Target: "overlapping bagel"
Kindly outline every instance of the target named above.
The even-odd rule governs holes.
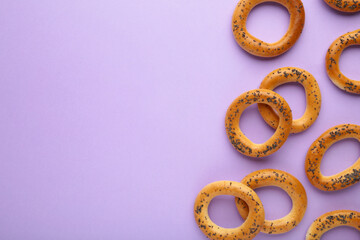
[[[306,95],[307,104],[305,112],[301,118],[293,120],[292,125],[291,133],[298,133],[303,131],[307,129],[314,123],[318,116],[320,112],[321,104],[321,96],[320,89],[316,80],[312,74],[303,69],[292,67],[287,67],[283,68],[280,68],[273,71],[266,76],[260,85],[260,89],[266,89],[273,90],[277,87],[281,85],[286,83],[295,82],[300,84],[304,87]],[[258,104],[259,110],[264,119],[272,128],[277,128],[279,122],[279,118],[272,108],[265,104]]]
[[[252,239],[259,233],[264,221],[265,214],[262,203],[256,193],[252,189],[241,183],[229,181],[217,181],[209,184],[202,189],[195,200],[194,213],[196,222],[203,233],[209,238],[213,240],[222,240],[245,239]],[[248,217],[242,225],[236,228],[224,228],[217,225],[210,219],[208,212],[208,207],[212,199],[219,195],[231,195],[243,199],[250,208]]]
[[[304,188],[300,181],[290,174],[286,172],[280,170],[272,169],[264,169],[262,170],[256,171],[246,176],[241,182],[249,187],[254,190],[258,188],[269,186],[274,186],[278,187],[282,189],[289,195],[292,200],[292,208],[289,214],[282,218],[274,220],[265,220],[264,224],[260,232],[271,234],[279,234],[287,232],[291,230],[300,223],[305,213],[307,206],[307,196]],[[241,216],[246,219],[249,211],[249,207],[247,206],[246,202],[239,198],[236,198],[236,202],[237,208]]]
[[[292,124],[292,114],[288,103],[278,94],[270,90],[264,89],[256,89],[244,93],[234,100],[232,104],[229,107],[226,114],[225,125],[228,137],[232,145],[240,152],[245,155],[253,157],[262,157],[270,155],[279,149],[285,142],[290,133]],[[240,129],[239,124],[240,116],[247,107],[256,103],[261,103],[266,104],[277,111],[280,120],[277,128],[272,137],[262,144],[256,144],[249,140]]]

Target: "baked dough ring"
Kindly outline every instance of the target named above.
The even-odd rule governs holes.
[[[360,94],[360,80],[353,80],[348,78],[341,73],[339,66],[339,61],[341,54],[345,48],[354,45],[360,45],[360,29],[347,33],[341,36],[334,41],[329,48],[326,55],[326,67],[327,73],[329,77],[336,86],[345,91],[356,94]],[[359,3],[360,5],[360,0]]]
[[[245,155],[253,157],[262,157],[270,155],[279,149],[284,143],[290,133],[292,121],[292,115],[290,107],[284,99],[278,94],[272,91],[265,89],[256,89],[244,93],[234,100],[232,104],[229,107],[226,114],[225,125],[228,137],[233,146],[240,152]],[[239,126],[240,117],[243,111],[249,106],[256,103],[264,103],[276,110],[280,117],[279,125],[272,137],[262,144],[255,144],[244,135]]]
[[[304,27],[305,15],[304,8],[301,0],[240,0],[237,5],[233,14],[232,22],[233,34],[237,42],[244,50],[253,55],[264,57],[274,57],[282,54],[292,47],[300,36]],[[274,43],[267,43],[253,36],[247,31],[246,26],[247,17],[252,9],[259,4],[260,4],[265,2],[275,2],[280,4],[287,8],[287,9],[290,14],[290,23],[286,34],[278,41]]]
[[[306,240],[320,240],[321,236],[326,232],[334,228],[341,226],[349,226],[355,228],[360,231],[360,213],[356,211],[346,210],[339,210],[326,213],[321,216],[314,221],[309,228],[306,234]]]
[[[317,188],[324,191],[334,191],[343,189],[349,187],[354,184],[360,181],[360,158],[350,167],[341,172],[331,176],[323,176],[320,170],[321,161],[327,149],[334,143],[343,139],[350,138],[354,138],[360,141],[360,126],[352,124],[347,124],[343,125],[338,125],[329,129],[325,132],[317,139],[313,143],[308,151],[306,158],[305,165],[305,170],[308,178],[311,183]]]
[[[346,12],[355,12],[360,11],[360,1],[356,0],[357,1],[351,0],[325,0],[326,3],[331,7],[339,11]]]
[[[270,169],[265,169],[263,170],[255,171],[244,178],[241,182],[242,183],[253,189],[269,186],[274,186],[279,187],[285,191],[291,197],[293,205],[291,210],[289,214],[282,218],[275,220],[266,220],[260,232],[271,234],[279,234],[287,232],[293,229],[296,225],[300,223],[305,213],[307,206],[307,196],[304,188],[300,181],[290,174],[280,170]],[[246,220],[249,210],[247,204],[242,200],[240,198],[236,198],[235,201],[239,212],[242,217]]]
[[[317,118],[320,112],[321,104],[321,95],[319,87],[316,80],[310,73],[305,70],[299,68],[291,67],[281,68],[275,70],[266,76],[262,82],[260,86],[261,89],[266,89],[273,90],[277,87],[283,84],[291,82],[296,82],[300,84],[304,87],[306,95],[307,106],[305,112],[301,118],[294,120],[293,119],[291,133],[298,133],[303,131],[310,127]],[[258,104],[259,110],[264,119],[271,127],[275,128],[278,126],[279,118],[273,110],[268,106],[264,104]]]
[[[257,195],[253,190],[241,183],[229,181],[219,181],[206,185],[200,192],[195,200],[194,213],[196,222],[203,233],[209,238],[213,240],[253,239],[259,232],[264,222],[265,215],[262,203]],[[218,195],[231,195],[243,199],[250,207],[250,211],[249,216],[243,224],[236,228],[224,228],[217,225],[211,220],[208,214],[208,207],[211,200]]]

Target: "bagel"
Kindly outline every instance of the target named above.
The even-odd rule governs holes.
[[[293,46],[300,36],[304,27],[305,17],[305,12],[301,0],[240,0],[237,5],[233,14],[232,22],[233,34],[239,46],[252,55],[263,57],[274,57],[282,54],[287,51]],[[273,2],[278,3],[286,7],[290,15],[290,22],[289,27],[285,35],[278,41],[274,43],[267,43],[251,35],[246,28],[246,22],[249,14],[252,9],[259,4],[263,3],[265,2]]]
[[[341,36],[334,41],[330,46],[327,52],[326,57],[326,67],[327,73],[332,82],[338,87],[343,90],[347,92],[356,94],[360,94],[360,80],[354,80],[350,79],[343,74],[340,70],[339,65],[339,61],[341,54],[345,48],[355,45],[360,45],[360,29],[347,33]],[[360,5],[360,0],[359,3]]]
[[[321,236],[326,232],[334,228],[341,226],[349,226],[355,228],[360,231],[360,213],[355,211],[347,210],[339,210],[326,213],[321,216],[314,221],[309,228],[306,234],[306,240],[320,240]]]
[[[201,231],[209,238],[213,240],[222,240],[245,239],[252,239],[259,233],[264,221],[265,215],[262,203],[256,193],[252,189],[241,183],[229,181],[217,181],[209,184],[202,189],[195,200],[194,211],[195,219]],[[208,207],[212,199],[219,195],[231,195],[243,199],[250,208],[249,215],[248,217],[242,225],[236,228],[224,228],[217,225],[210,219],[208,212]]]
[[[262,157],[270,155],[279,149],[285,142],[290,133],[292,124],[292,115],[290,107],[284,99],[278,94],[272,91],[265,89],[256,89],[244,93],[234,100],[232,104],[229,107],[226,114],[225,125],[228,137],[232,145],[240,152],[245,155],[253,157]],[[264,103],[275,109],[280,117],[278,126],[272,137],[262,144],[255,144],[244,135],[239,126],[240,116],[247,107],[256,103]]]
[[[307,154],[305,164],[305,168],[307,176],[310,182],[317,188],[324,191],[334,191],[343,189],[351,186],[360,181],[360,158],[350,167],[341,172],[331,176],[323,176],[320,170],[320,165],[323,157],[327,149],[334,143],[343,139],[350,138],[354,138],[360,141],[360,126],[352,124],[347,124],[343,125],[338,125],[329,129],[325,132],[317,139],[313,143],[310,147]]]
[[[266,76],[260,85],[260,89],[266,89],[273,90],[277,87],[281,85],[286,83],[295,82],[300,84],[304,87],[306,95],[307,106],[305,112],[301,118],[293,120],[292,125],[291,133],[298,133],[303,131],[309,128],[314,122],[317,118],[320,112],[321,104],[321,95],[319,87],[317,82],[315,78],[310,73],[305,70],[299,68],[291,67],[284,68],[280,68],[275,70]],[[265,120],[271,127],[276,128],[279,123],[279,118],[276,114],[268,105],[264,104],[258,104],[259,111]]]
[[[264,224],[261,230],[261,232],[269,234],[278,234],[285,233],[291,230],[300,223],[305,213],[307,206],[307,197],[306,192],[303,186],[300,181],[290,174],[280,170],[270,169],[265,169],[263,170],[256,171],[246,176],[241,182],[249,187],[254,190],[258,188],[269,186],[274,186],[278,187],[282,189],[289,195],[292,200],[292,208],[289,214],[282,218],[274,220],[265,220]],[[235,201],[239,212],[242,217],[246,219],[249,212],[249,209],[246,203],[241,198],[236,198]]]
[[[331,7],[336,10],[349,13],[356,12],[360,11],[360,1],[348,0],[325,0],[326,3]]]

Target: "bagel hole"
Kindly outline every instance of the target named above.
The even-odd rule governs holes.
[[[275,130],[269,126],[267,124],[263,119],[260,113],[259,112],[257,104],[254,104],[245,109],[240,118],[239,126],[241,130],[252,142],[257,144],[261,144],[265,142],[274,134]]]
[[[261,200],[263,204],[264,208],[266,214],[265,215],[266,220],[272,220],[279,219],[285,216],[291,211],[292,207],[292,201],[288,194],[283,190],[279,187],[273,186],[265,186],[267,187],[263,187],[255,189],[255,191]]]
[[[354,239],[360,239],[360,231],[352,227],[348,226],[341,226],[332,229],[322,235],[321,240],[334,240],[345,239],[349,240]]]
[[[292,82],[291,83],[287,83],[279,86],[274,89],[275,93],[276,92],[284,98],[289,105],[292,112],[293,119],[297,119],[302,117],[305,112],[306,108],[306,95],[304,87],[301,84]]]
[[[208,211],[211,219],[214,223],[222,227],[227,228],[235,228],[243,224],[244,220],[241,217],[237,210],[235,202],[235,198],[234,196],[226,195],[220,195],[222,196],[217,196],[213,198],[209,205]]]
[[[339,66],[341,71],[346,77],[351,79],[354,80],[360,81],[360,68],[358,67],[360,64],[360,45],[354,45],[344,49],[344,50],[341,55],[339,62]]]
[[[360,157],[360,142],[352,138],[347,138],[349,139],[344,139],[333,144],[325,153],[321,163],[320,168],[321,173],[325,176],[330,176],[338,173],[353,165],[356,160]]]
[[[270,2],[266,2],[258,5],[251,10],[247,19],[246,26],[248,32],[255,37],[265,42],[269,43],[273,43],[279,40],[284,36],[288,29],[290,20],[290,15],[286,7],[278,3]]]

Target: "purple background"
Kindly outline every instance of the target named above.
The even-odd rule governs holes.
[[[337,124],[348,123],[360,124],[360,97],[348,94],[336,88],[325,73],[324,58],[328,47],[337,37],[360,27],[360,14],[346,15],[332,10],[321,0],[303,0],[306,12],[306,22],[302,36],[291,50],[276,59],[260,59],[245,53],[236,43],[232,35],[231,18],[237,1],[191,0],[176,1],[154,0],[78,0],[74,1],[54,0],[2,0],[0,4],[0,117],[0,239],[10,240],[17,239],[43,240],[48,239],[206,239],[195,223],[193,215],[194,198],[207,183],[219,180],[239,181],[246,175],[258,169],[271,168],[284,170],[294,175],[303,183],[308,195],[308,207],[302,223],[289,233],[270,236],[261,233],[254,239],[304,239],[308,227],[315,218],[328,211],[340,209],[360,210],[360,184],[342,191],[326,193],[318,190],[309,183],[304,172],[305,155],[311,143],[325,130]],[[315,76],[320,86],[323,101],[320,116],[313,126],[305,132],[291,136],[279,151],[267,158],[258,160],[245,157],[233,149],[227,138],[224,127],[225,112],[232,101],[244,91],[257,88],[264,77],[274,69],[286,66],[303,67]],[[253,35],[270,42],[278,40],[286,31],[289,21],[286,9],[276,4],[264,4],[253,10],[248,22],[248,29]],[[326,154],[321,168],[326,175],[333,174],[353,164],[360,155],[360,144],[355,140],[346,140],[332,146]],[[285,216],[291,207],[291,200],[281,189],[272,187],[257,190],[264,204],[267,220]],[[211,203],[210,214],[214,221],[224,227],[236,227],[242,222],[231,197],[218,197]],[[244,132],[255,142],[265,141],[274,131],[263,122],[254,105],[243,114],[240,125]],[[305,111],[305,93],[300,85],[288,84],[275,90],[288,100],[296,119]],[[354,47],[344,52],[340,63],[343,73],[354,79],[360,79],[360,47]],[[359,239],[360,234],[356,230],[345,227],[330,231],[323,239]]]

